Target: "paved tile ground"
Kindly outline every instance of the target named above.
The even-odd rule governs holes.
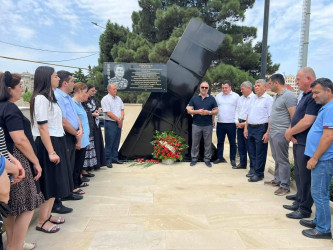
[[[189,163],[177,163],[170,166],[160,164],[149,168],[129,167],[129,164],[115,165],[113,169],[102,168],[90,182],[90,187],[85,188],[86,192],[84,199],[80,201],[69,201],[63,203],[74,208],[74,212],[65,216],[66,222],[57,234],[45,234],[35,230],[36,220],[31,223],[26,240],[30,242],[37,242],[39,249],[71,249],[75,250],[92,249],[239,249],[333,249],[333,242],[329,240],[316,240],[303,237],[301,232],[304,228],[299,224],[298,220],[287,219],[285,215],[288,211],[282,208],[282,204],[292,204],[283,197],[274,196],[275,187],[264,186],[263,181],[256,183],[249,183],[245,175],[248,170],[232,170],[230,164],[218,164],[209,169],[202,163],[190,168]],[[122,142],[126,137],[142,107],[138,105],[125,105],[126,122],[122,132]],[[268,151],[267,169],[275,165]],[[272,180],[272,175],[266,171],[264,180]],[[213,141],[216,145],[216,133],[214,132]],[[230,147],[226,144],[225,149],[227,154]]]
[[[298,220],[287,219],[285,215],[287,211],[281,205],[290,203],[283,197],[273,195],[275,188],[263,185],[263,181],[256,183],[249,183],[245,175],[248,170],[233,170],[229,164],[218,164],[208,169],[203,163],[199,163],[194,167],[190,167],[188,163],[177,163],[173,165],[160,164],[147,168],[143,168],[136,166],[129,168],[129,164],[115,165],[113,169],[103,168],[95,173],[96,177],[92,178],[83,200],[64,202],[69,206],[74,208],[74,212],[65,216],[66,222],[57,234],[46,234],[34,230],[36,221],[30,226],[27,241],[38,243],[38,249],[289,249],[333,249],[333,242],[329,240],[314,240],[303,237],[301,232],[304,228],[299,224]],[[273,177],[267,172],[264,180],[269,180]]]

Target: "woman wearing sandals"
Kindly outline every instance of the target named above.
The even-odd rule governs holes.
[[[86,151],[86,147],[90,144],[89,140],[89,136],[90,132],[88,119],[87,114],[81,103],[81,102],[85,102],[88,98],[87,89],[87,84],[80,82],[76,83],[75,82],[73,99],[76,112],[80,119],[82,124],[83,130],[83,134],[80,142],[78,142],[76,146],[75,161],[74,171],[73,175],[74,183],[74,188],[76,189],[80,187],[84,187],[83,183],[81,179],[81,174],[85,158]],[[81,189],[79,189],[73,193],[81,195],[86,193]]]
[[[73,188],[73,184],[71,181],[71,177],[69,165],[69,160],[64,146],[65,142],[64,132],[62,124],[62,113],[54,95],[54,90],[59,86],[59,78],[53,67],[41,66],[36,69],[34,77],[34,91],[31,99],[30,108],[31,121],[33,122],[33,135],[36,136],[37,155],[41,163],[43,174],[40,180],[42,193],[43,193],[46,201],[40,206],[38,222],[35,230],[47,233],[54,233],[60,230],[57,224],[61,224],[66,221],[60,217],[55,217],[51,215],[52,208],[55,198],[62,198],[68,196]]]
[[[7,242],[7,249],[21,249],[24,243],[24,239],[26,234],[35,209],[39,207],[44,201],[43,195],[39,189],[39,184],[37,181],[40,177],[42,173],[38,158],[36,157],[34,149],[35,147],[31,130],[31,125],[28,119],[22,113],[14,102],[19,100],[23,91],[20,84],[21,76],[18,74],[12,74],[8,71],[4,73],[0,73],[0,125],[3,129],[7,148],[12,155],[19,160],[25,171],[25,178],[19,182],[11,186],[10,197],[8,204],[11,210],[9,216],[3,220],[6,228]]]

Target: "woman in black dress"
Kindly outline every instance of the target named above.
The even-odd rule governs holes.
[[[99,105],[97,101],[94,97],[96,90],[93,84],[88,84],[88,93],[89,97],[87,101],[83,104],[85,106],[86,110],[90,111],[92,115],[94,118],[94,123],[93,136],[90,141],[92,145],[94,145],[95,150],[96,154],[97,163],[92,166],[89,166],[86,161],[85,163],[86,170],[91,170],[98,169],[103,166],[106,166],[105,157],[104,141],[99,120],[99,116],[101,112],[100,108],[99,110]],[[86,159],[90,158],[86,155]]]
[[[64,218],[52,216],[51,212],[55,198],[63,198],[68,196],[73,188],[72,178],[71,177],[69,159],[66,153],[64,131],[62,123],[62,112],[57,102],[53,91],[58,87],[60,78],[52,67],[45,66],[41,66],[36,69],[34,77],[34,91],[31,99],[30,108],[30,113],[33,126],[32,131],[34,136],[36,136],[37,155],[41,163],[43,174],[40,180],[41,189],[46,201],[40,206],[39,217],[36,230],[48,233],[56,233],[60,228],[56,224],[61,224],[65,222]]]
[[[22,113],[14,102],[19,100],[23,91],[20,82],[21,78],[19,74],[12,74],[6,72],[0,74],[0,125],[3,129],[5,135],[6,145],[9,152],[20,161],[25,171],[25,178],[21,181],[11,186],[10,197],[8,205],[11,209],[10,215],[3,220],[6,228],[7,242],[7,249],[22,249],[24,242],[24,238],[33,215],[34,209],[38,208],[44,201],[43,194],[39,191],[39,183],[35,182],[40,178],[42,171],[38,159],[35,154],[33,137],[31,131],[31,126],[29,121]]]

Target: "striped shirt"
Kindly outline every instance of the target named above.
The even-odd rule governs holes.
[[[2,128],[0,126],[0,154],[4,156],[6,159],[10,160],[6,145],[4,133]]]

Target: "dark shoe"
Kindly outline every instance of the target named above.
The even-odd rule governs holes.
[[[290,190],[288,189],[282,188],[284,187],[279,187],[274,193],[275,195],[280,196],[286,195],[286,194],[290,192]]]
[[[286,196],[286,199],[291,200],[296,200],[296,194],[292,195],[290,195]]]
[[[112,163],[108,163],[110,164],[107,164],[108,169],[109,168],[113,168],[113,167]]]
[[[227,162],[224,158],[220,159],[219,158],[212,163],[216,164],[221,163],[226,163]]]
[[[118,160],[116,161],[112,161],[112,163],[119,164],[123,164],[123,162]]]
[[[89,182],[90,180],[90,179],[86,177],[82,177],[81,180],[83,182]]]
[[[190,166],[194,166],[198,163],[196,161],[191,161]]]
[[[265,180],[264,185],[276,186],[279,186],[279,184],[275,182],[273,181],[275,180],[270,180],[272,181],[266,181]]]
[[[245,169],[248,167],[245,165],[238,164],[237,166],[231,168],[236,169]]]
[[[299,209],[291,213],[285,215],[289,218],[294,219],[299,219],[308,218],[312,215],[310,214],[303,214]]]
[[[303,230],[302,233],[304,236],[311,238],[320,239],[332,239],[332,236],[331,232],[327,233],[323,233],[319,231],[316,229],[306,229],[308,230]]]
[[[257,182],[262,180],[263,178],[264,177],[259,177],[255,175],[254,175],[247,180],[250,182]]]
[[[313,222],[313,220],[309,220],[301,219],[300,222],[301,225],[309,228],[314,228],[316,227],[316,223]]]
[[[250,177],[254,176],[254,170],[250,169],[248,173],[247,175],[246,173],[246,177]]]
[[[62,201],[71,200],[79,200],[83,199],[83,196],[82,195],[72,194],[74,193],[71,194],[68,196],[64,198],[62,198]]]
[[[89,174],[82,174],[83,177],[94,177],[95,175],[91,173],[87,173]]]
[[[298,204],[293,204],[291,205],[283,205],[283,208],[294,211],[298,210],[299,206]]]
[[[59,206],[53,206],[52,211],[52,213],[65,214],[70,213],[74,210],[71,208],[67,207],[63,205]]]
[[[205,165],[208,167],[212,167],[212,163],[211,165],[210,161],[205,161]]]
[[[232,168],[235,168],[236,167],[236,163],[233,159],[231,162]]]

